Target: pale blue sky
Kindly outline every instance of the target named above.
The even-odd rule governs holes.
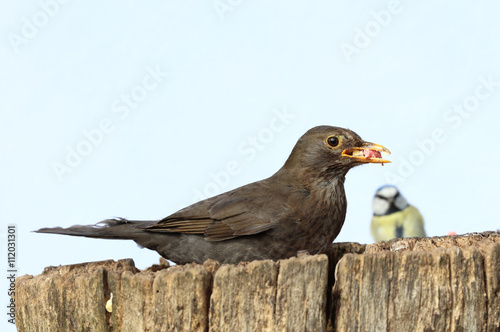
[[[43,0],[0,3],[0,187],[0,237],[4,244],[8,223],[18,224],[18,274],[39,274],[45,266],[109,259],[133,258],[140,269],[157,262],[157,253],[139,249],[133,242],[99,240],[30,233],[41,227],[93,223],[115,216],[138,219],[160,219],[200,198],[203,193],[219,193],[269,176],[281,167],[299,136],[312,127],[326,124],[351,128],[366,140],[381,144],[392,150],[392,164],[359,166],[348,173],[346,183],[348,210],[345,225],[336,241],[370,242],[371,202],[375,189],[393,179],[411,204],[419,208],[425,219],[428,236],[443,235],[452,230],[461,233],[500,229],[497,211],[500,155],[496,150],[500,100],[500,27],[498,2],[373,1],[365,4],[348,1],[149,1],[145,3],[122,1],[94,2]]]

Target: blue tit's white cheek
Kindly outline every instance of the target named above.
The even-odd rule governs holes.
[[[387,213],[389,209],[390,205],[388,201],[379,197],[376,196],[373,201],[373,211],[375,215],[383,215]]]

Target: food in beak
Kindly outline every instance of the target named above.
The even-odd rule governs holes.
[[[363,152],[363,156],[366,158],[382,158],[382,156],[380,152],[378,151],[368,149],[364,149]]]
[[[352,158],[358,161],[368,163],[390,163],[390,161],[382,158],[382,153],[386,154],[390,154],[390,151],[386,148],[380,145],[372,143],[366,142],[360,147],[355,147],[347,149],[342,152],[342,156]]]

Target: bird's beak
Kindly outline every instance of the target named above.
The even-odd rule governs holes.
[[[342,152],[342,156],[345,157],[351,158],[357,161],[365,163],[391,163],[391,161],[382,158],[382,154],[390,154],[390,151],[386,148],[378,144],[368,142],[364,142],[360,147],[355,147],[346,149]]]

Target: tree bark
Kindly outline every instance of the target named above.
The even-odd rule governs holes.
[[[165,261],[143,271],[136,270],[132,260],[107,261],[46,268],[40,276],[21,276],[16,282],[16,322],[18,331],[323,331],[327,330],[346,331],[500,331],[500,232],[447,237],[400,239],[366,245],[351,243],[333,243],[327,255],[312,256],[304,254],[282,261],[259,261],[221,266],[218,262],[208,261],[202,265],[192,264],[169,267]]]

